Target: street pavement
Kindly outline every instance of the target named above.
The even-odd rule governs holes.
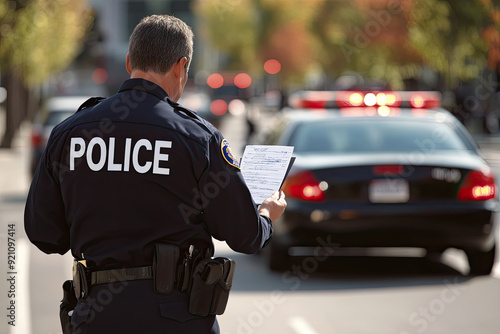
[[[61,287],[63,280],[71,278],[71,264],[72,258],[68,252],[65,256],[55,255],[46,255],[40,251],[29,242],[24,231],[23,220],[24,206],[31,179],[29,171],[29,144],[31,128],[29,124],[24,124],[14,141],[12,149],[0,149],[0,289],[0,315],[0,333],[12,333],[27,334],[34,333],[53,334],[61,332],[58,321],[59,303],[62,297]],[[0,109],[0,133],[3,133],[3,111]]]

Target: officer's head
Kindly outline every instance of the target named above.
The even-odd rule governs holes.
[[[160,74],[164,74],[170,70],[175,63],[179,62],[182,58],[186,58],[185,69],[187,73],[193,54],[193,33],[190,27],[181,20],[175,17],[167,15],[154,15],[143,18],[135,28],[129,40],[129,56],[130,66],[132,71],[137,70],[145,72],[152,72]]]

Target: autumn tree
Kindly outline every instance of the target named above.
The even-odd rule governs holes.
[[[340,49],[342,58],[345,62],[344,67],[340,68],[341,72],[347,70],[359,73],[366,77],[380,80],[387,83],[394,89],[403,89],[405,78],[414,75],[418,66],[423,61],[408,43],[408,30],[406,14],[408,10],[407,2],[390,0],[356,0],[351,3],[350,14],[350,19],[342,24],[343,28],[344,40],[340,45],[329,45],[334,49]]]
[[[320,68],[327,76],[336,77],[347,71],[352,71],[368,77],[382,80],[389,83],[394,89],[404,89],[405,81],[419,76],[422,68],[427,68],[441,76],[441,89],[451,89],[458,81],[476,76],[485,65],[487,48],[485,41],[481,36],[483,25],[490,17],[495,18],[490,9],[492,0],[293,0],[202,0],[197,3],[196,12],[205,20],[207,36],[215,47],[230,55],[230,59],[238,66],[254,69],[266,57],[274,57],[281,61],[283,76],[294,81],[305,76],[311,67]],[[488,36],[497,36],[490,32]]]
[[[1,142],[0,147],[10,147],[16,132],[23,120],[30,117],[38,102],[37,89],[44,80],[67,67],[78,54],[85,34],[91,23],[91,19],[86,0],[23,0],[14,1],[0,0],[0,68],[8,93],[6,105],[6,129]]]
[[[360,73],[368,77],[384,80],[396,89],[404,89],[405,80],[418,77],[423,67],[428,68],[444,78],[441,89],[449,89],[456,85],[458,79],[470,78],[478,75],[479,71],[484,64],[485,55],[484,42],[480,37],[481,25],[487,14],[485,7],[481,2],[486,0],[460,0],[456,1],[434,0],[357,0],[350,3],[340,0],[328,1],[318,20],[321,25],[317,32],[322,38],[323,44],[330,54],[336,54],[335,64],[324,68],[330,73],[338,75],[342,71],[348,70]],[[324,27],[331,27],[334,21],[339,21],[336,31],[336,39],[326,38],[331,30]],[[338,15],[332,16],[335,11]]]
[[[500,76],[500,4],[496,4],[496,7],[491,0],[481,0],[489,15],[489,19],[482,32],[482,36],[486,43],[488,47],[487,68],[492,71],[497,71]]]
[[[356,4],[352,1],[334,0],[324,2],[315,19],[312,25],[312,29],[315,35],[318,36],[321,46],[320,61],[325,71],[335,77],[340,75],[349,68],[353,69],[357,68],[357,64],[359,57],[365,42],[357,39],[354,35],[362,29],[363,17]]]
[[[450,89],[458,84],[458,80],[467,80],[478,76],[486,62],[486,43],[481,37],[481,31],[488,16],[486,8],[480,0],[420,0],[414,2],[410,12],[409,21],[409,40],[414,49],[424,60],[426,64],[439,73],[444,79],[444,88]]]
[[[293,1],[283,0],[205,0],[196,2],[195,11],[201,18],[203,27],[202,32],[215,48],[229,56],[230,62],[227,67],[238,69],[244,68],[253,73],[261,72],[264,61],[270,58],[277,58],[282,64],[282,70],[281,74],[284,80],[292,80],[302,77],[307,70],[307,67],[316,62],[317,40],[316,36],[311,32],[310,25],[321,5],[326,0],[297,0]]]

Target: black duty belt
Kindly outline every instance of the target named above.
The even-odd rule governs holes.
[[[88,269],[83,261],[74,261],[73,284],[77,298],[84,298],[88,295],[90,287],[102,284],[137,280],[152,279],[154,284],[154,291],[160,294],[170,294],[175,288],[182,292],[186,292],[190,289],[192,281],[192,274],[196,266],[201,260],[210,258],[213,254],[213,249],[209,248],[205,249],[198,249],[193,245],[181,256],[179,246],[162,243],[156,243],[155,248],[152,266],[133,267],[114,269],[96,270]]]
[[[143,267],[136,267],[116,269],[103,270],[95,271],[91,272],[90,285],[92,286],[100,284],[119,282],[135,280],[149,279],[153,278],[152,270],[152,266],[145,266]]]

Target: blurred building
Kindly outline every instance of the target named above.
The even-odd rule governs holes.
[[[87,45],[84,58],[91,59],[93,63],[91,67],[104,69],[102,80],[106,79],[104,83],[110,93],[116,92],[123,81],[129,76],[125,68],[125,56],[128,51],[128,40],[134,28],[144,16],[155,14],[166,14],[173,15],[183,20],[195,31],[195,51],[190,72],[192,78],[202,68],[211,68],[207,63],[216,58],[213,53],[206,48],[202,40],[197,38],[197,20],[191,9],[194,0],[108,0],[104,1],[96,0],[91,0],[90,5],[95,11],[95,21],[92,33],[97,36]],[[85,63],[84,59],[79,63]]]

